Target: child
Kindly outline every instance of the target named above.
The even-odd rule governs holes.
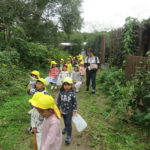
[[[67,64],[66,62],[68,73],[69,71],[70,77],[72,72],[72,67],[71,60],[69,59],[67,59]]]
[[[80,67],[76,66],[74,68],[74,72],[73,70],[72,75],[73,82],[75,86],[76,92],[79,92],[79,90],[82,84],[81,73],[79,72],[79,68]]]
[[[30,75],[30,80],[28,86],[28,90],[33,89],[31,88],[35,88],[36,80],[40,78],[40,73],[37,71],[35,70],[31,72]]]
[[[60,150],[62,141],[62,137],[61,128],[60,119],[61,115],[59,110],[55,103],[53,98],[50,96],[43,93],[39,92],[35,94],[29,101],[34,108],[40,113],[40,115],[44,117],[43,125],[42,130],[42,134],[41,145],[40,150]]]
[[[56,85],[59,73],[59,70],[57,66],[56,68],[57,63],[54,61],[51,62],[51,67],[49,73],[50,80],[49,81],[51,84],[51,89],[57,89],[57,85]]]
[[[84,62],[82,62],[84,61],[80,62],[79,72],[81,73],[82,81],[83,79],[83,78],[86,72],[86,70],[84,66]]]
[[[62,71],[64,64],[64,59],[61,59],[60,62],[60,71]]]
[[[64,121],[65,127],[63,131],[62,130],[62,134],[68,133],[67,134],[67,136],[65,140],[66,144],[70,144],[71,140],[72,130],[72,116],[76,114],[77,108],[77,103],[75,94],[73,90],[73,82],[71,78],[70,77],[66,77],[63,81],[63,84],[60,90],[60,92],[57,100],[57,104],[62,114]]]
[[[35,108],[32,108],[29,112],[29,113],[31,116],[31,127],[27,130],[29,131],[33,133],[34,133],[35,137],[36,137],[36,141],[38,150],[40,150],[41,142],[41,133],[43,121],[44,119]],[[31,89],[28,91],[29,95],[33,95],[38,92],[45,94],[48,94],[48,91],[46,89],[46,80],[42,78],[39,78],[36,82],[35,88]]]
[[[68,71],[67,70],[67,65],[64,65],[61,72],[60,73],[58,79],[57,85],[62,85],[62,83],[65,77],[69,77],[70,76]]]
[[[44,94],[48,94],[48,91],[46,89],[46,80],[42,78],[40,78],[36,80],[36,84],[35,84],[34,88],[27,89],[29,90],[27,91],[29,95],[33,95],[37,92],[43,92]]]

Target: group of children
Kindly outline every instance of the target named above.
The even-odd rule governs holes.
[[[72,61],[70,57],[65,64],[63,59],[61,59],[59,67],[57,67],[58,64],[54,61],[51,62],[50,71],[49,70],[49,75],[50,76],[45,79],[44,79],[40,77],[40,73],[37,71],[33,71],[30,73],[31,77],[28,87],[28,91],[27,91],[29,95],[33,95],[29,102],[31,106],[31,111],[30,109],[29,113],[31,116],[31,126],[29,129],[34,135],[36,142],[37,150],[60,150],[62,141],[62,134],[66,134],[65,144],[70,144],[71,142],[72,128],[72,119],[73,115],[76,115],[77,109],[77,103],[75,91],[78,92],[83,80],[82,76],[83,77],[85,73],[84,65],[83,61],[80,61],[73,66],[72,65]],[[60,89],[56,103],[54,99],[49,93],[46,87],[50,82],[51,86],[51,89],[57,89],[57,86],[61,86]],[[61,129],[60,118],[63,117],[65,127],[62,131]]]
[[[78,59],[78,61],[74,58],[75,59],[68,58],[65,64],[64,59],[61,59],[60,62],[59,66],[56,65],[58,65],[55,61],[51,61],[50,69],[49,74],[49,75],[46,79],[47,85],[50,84],[51,84],[51,89],[57,89],[57,86],[61,86],[62,84],[63,79],[66,77],[71,77],[73,81],[76,92],[79,92],[80,86],[82,85],[83,77],[85,74],[85,70],[84,65],[83,58]]]

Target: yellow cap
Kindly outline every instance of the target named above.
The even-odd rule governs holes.
[[[57,64],[56,61],[51,61],[52,66],[53,65],[56,65]]]
[[[38,78],[39,80],[40,76],[40,75],[39,71],[34,70],[34,72],[33,70],[30,74],[36,75]]]
[[[68,77],[66,77],[65,79],[64,77],[63,83],[66,83],[73,84],[73,82],[72,78]]]
[[[35,80],[38,81],[42,83],[43,83],[43,84],[46,90],[46,80],[42,78],[38,78],[40,79]]]
[[[82,65],[84,65],[84,62],[82,61],[79,63]]]
[[[62,59],[61,57],[61,61],[64,61],[63,57]]]
[[[59,110],[56,104],[55,103],[55,102],[52,96],[46,95],[45,94],[41,92],[38,92],[34,94],[34,95],[29,101],[34,107],[42,109],[53,109],[58,118],[61,118],[61,115]]]

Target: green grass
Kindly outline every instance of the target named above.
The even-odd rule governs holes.
[[[98,93],[101,91],[97,91],[97,92],[98,94],[94,97],[91,97],[89,93],[84,92],[86,93],[83,94],[83,92],[79,94],[80,99],[79,104],[80,102],[80,112],[85,119],[88,123],[88,129],[87,129],[84,134],[90,139],[89,147],[90,145],[91,149],[98,150],[148,150],[150,149],[150,145],[149,132],[147,129],[140,128],[130,123],[126,123],[121,121],[122,120],[118,120],[117,115],[112,112],[110,106],[109,101],[110,103],[110,99],[106,98],[107,97],[102,94],[104,93]]]
[[[79,105],[79,113],[84,117],[88,124],[88,128],[81,134],[86,137],[87,141],[92,150],[150,150],[150,138],[148,129],[141,128],[130,123],[125,123],[120,120],[118,120],[117,115],[112,112],[112,108],[110,106],[110,99],[105,96],[101,91],[97,91],[96,96],[92,97],[90,93],[84,92],[85,87],[77,96]],[[28,150],[32,149],[32,134],[25,133],[25,131],[30,124],[30,117],[27,112],[31,109],[28,102],[29,97],[25,92],[21,97],[20,95],[12,97],[0,104],[0,150]],[[51,91],[54,97],[57,92]]]
[[[29,109],[30,111],[30,107],[28,102],[29,96],[13,96],[15,97],[10,97],[7,101],[3,102],[0,107],[0,149],[3,150],[27,150],[29,149],[25,148],[28,143],[28,145],[30,144],[28,139],[32,136],[28,134],[25,134],[25,128],[26,130],[28,126],[29,127],[30,120],[30,116],[27,113]],[[26,95],[25,93],[24,95]]]

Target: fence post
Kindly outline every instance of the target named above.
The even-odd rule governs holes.
[[[101,43],[100,48],[100,63],[103,64],[105,63],[105,54],[106,42],[105,35],[102,35],[101,37],[101,41],[100,45]]]

